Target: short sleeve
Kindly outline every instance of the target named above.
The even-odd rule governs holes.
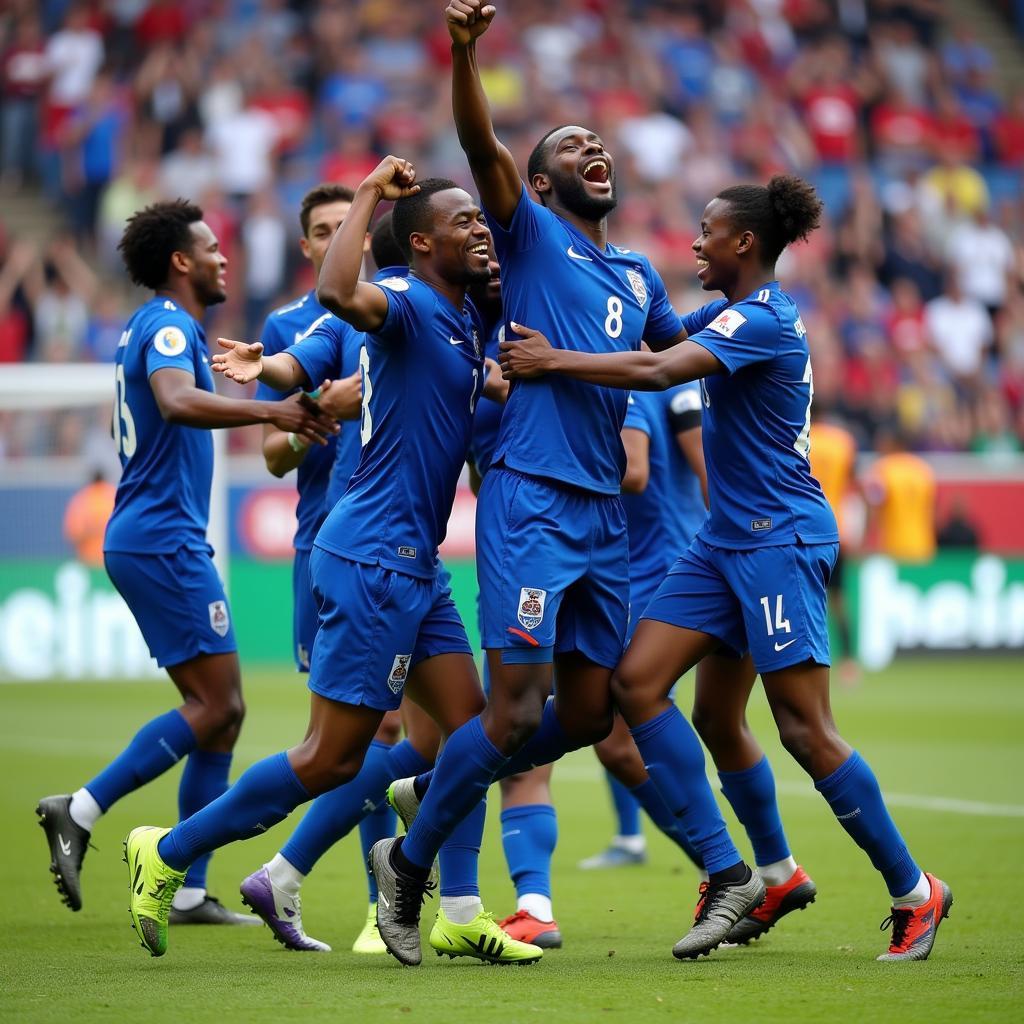
[[[671,304],[662,279],[656,270],[648,262],[647,267],[652,287],[650,305],[642,338],[653,341],[663,341],[678,335],[682,327],[681,319]]]
[[[652,431],[652,425],[646,409],[644,397],[635,395],[631,393],[628,397],[626,413],[622,429],[636,429],[651,437]]]
[[[384,322],[377,331],[368,332],[368,336],[382,343],[400,343],[417,333],[419,326],[429,322],[431,309],[426,308],[427,301],[421,290],[427,286],[417,286],[413,279],[402,277],[393,277],[373,283],[383,291],[388,301],[388,311]]]
[[[681,316],[681,322],[689,337],[699,332],[719,314],[727,305],[727,300],[721,299],[705,305],[690,313]]]
[[[170,368],[182,370],[195,376],[195,363],[197,340],[194,327],[181,317],[167,317],[155,327],[149,337],[145,339],[145,362],[147,378],[159,369]]]
[[[690,336],[690,340],[706,349],[718,359],[730,374],[747,366],[772,359],[777,353],[781,338],[781,324],[777,313],[769,306],[752,302],[742,302],[724,309],[700,331]]]
[[[332,316],[299,342],[293,344],[284,350],[284,354],[289,355],[297,361],[307,376],[310,387],[315,389],[326,379],[336,379],[340,374],[342,363],[342,342],[343,334],[336,319]]]
[[[282,329],[280,319],[272,314],[265,321],[260,340],[264,349],[264,355],[274,355],[288,348],[285,333]],[[287,397],[286,393],[272,388],[259,380],[255,394],[255,399],[263,401],[276,401]]]
[[[550,229],[555,218],[553,214],[541,205],[532,201],[528,196],[525,184],[523,184],[519,200],[510,223],[507,228],[499,224],[488,211],[484,209],[485,218],[494,238],[495,249],[500,261],[503,254],[528,251],[533,248]]]
[[[676,435],[700,427],[702,423],[702,407],[699,383],[690,382],[676,387],[664,393],[665,411],[671,429]]]

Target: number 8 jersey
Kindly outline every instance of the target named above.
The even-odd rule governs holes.
[[[661,341],[679,334],[680,322],[669,301],[662,281],[645,256],[609,244],[602,250],[565,220],[529,198],[524,187],[517,208],[507,229],[488,217],[501,270],[506,340],[516,339],[509,320],[544,333],[555,348],[601,353],[637,350],[642,340]],[[618,494],[626,463],[619,433],[626,413],[627,393],[553,375],[514,383],[505,408],[492,464],[500,463],[526,474],[558,480],[599,494]]]
[[[155,371],[165,368],[182,370],[193,375],[197,389],[214,392],[204,329],[190,314],[168,299],[158,295],[135,311],[120,339],[115,358],[115,394],[112,431],[122,467],[114,508],[105,536],[104,551],[157,554],[174,552],[182,547],[208,551],[207,532],[213,463],[213,444],[210,430],[169,423],[163,419],[148,380]]]
[[[807,545],[838,542],[835,517],[808,464],[810,415],[813,386],[806,332],[794,301],[773,281],[731,306],[723,298],[682,317],[690,340],[714,354],[726,371],[701,380],[703,441],[708,477],[710,514],[698,536],[709,544],[734,550],[801,542]]]

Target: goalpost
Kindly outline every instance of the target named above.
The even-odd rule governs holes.
[[[4,365],[0,372],[0,411],[54,411],[112,406],[115,395],[115,374],[113,364],[50,364],[28,363]],[[227,590],[229,586],[229,548],[227,446],[226,430],[213,430],[214,460],[208,539],[214,550],[214,561]]]

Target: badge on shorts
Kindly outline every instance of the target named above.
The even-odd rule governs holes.
[[[409,664],[411,660],[411,654],[400,655],[395,655],[388,681],[388,685],[393,693],[398,694],[402,689],[407,679],[409,670]]]
[[[645,283],[641,275],[637,270],[630,269],[626,271],[626,276],[638,304],[642,307],[646,304],[648,295]]]
[[[218,600],[209,603],[208,608],[211,628],[221,637],[226,636],[230,626],[228,611],[226,601],[222,600]]]
[[[546,590],[529,588],[521,588],[517,616],[518,620],[526,629],[531,630],[540,625],[543,619]]]

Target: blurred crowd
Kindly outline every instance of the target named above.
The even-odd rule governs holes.
[[[704,202],[725,185],[791,170],[815,181],[827,205],[826,226],[784,257],[779,276],[798,300],[811,339],[817,403],[850,426],[863,450],[894,431],[919,451],[1020,450],[1024,437],[1024,95],[1006,89],[992,53],[956,15],[965,5],[927,0],[498,0],[498,16],[480,47],[481,68],[499,132],[523,166],[536,138],[556,123],[582,123],[598,130],[617,159],[619,201],[611,238],[650,255],[681,311],[700,304],[690,247]],[[449,52],[441,0],[7,0],[0,18],[0,180],[4,208],[20,196],[42,195],[56,215],[56,234],[0,224],[0,362],[110,360],[132,303],[115,249],[127,215],[157,198],[183,195],[200,203],[230,260],[230,301],[216,310],[208,332],[255,338],[267,310],[313,284],[297,247],[299,198],[320,179],[356,184],[387,151],[412,158],[421,172],[470,182],[450,117]],[[74,428],[47,438],[7,420],[0,455],[75,447]],[[259,441],[243,431],[233,441],[236,451]]]

